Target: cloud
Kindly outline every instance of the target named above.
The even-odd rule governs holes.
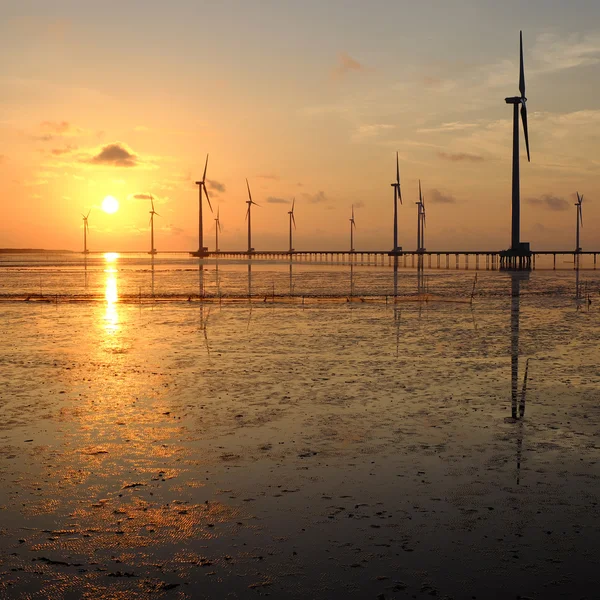
[[[454,153],[438,152],[438,156],[443,159],[454,162],[466,162],[464,161],[473,162],[480,162],[484,160],[483,156],[473,154],[465,153]]]
[[[139,165],[139,157],[132,152],[126,145],[120,142],[116,142],[107,145],[102,148],[98,154],[84,161],[94,164],[121,167],[134,167]]]
[[[539,71],[546,72],[593,65],[600,63],[600,34],[594,33],[584,35],[576,34],[571,35],[565,39],[561,39],[555,33],[543,33],[538,36],[531,52],[532,56],[540,65]]]
[[[50,153],[55,156],[59,156],[70,153],[77,149],[77,147],[72,145],[67,145],[62,148],[55,148],[50,150]]]
[[[153,195],[145,193],[135,193],[137,194],[133,194],[128,197],[129,199],[140,200],[147,200],[156,199]]]
[[[338,64],[332,70],[331,74],[333,79],[338,79],[346,75],[351,72],[364,72],[368,70],[366,67],[356,60],[349,56],[346,52],[341,52],[338,57]]]
[[[301,195],[305,198],[308,202],[312,204],[323,203],[328,200],[324,192],[320,191],[315,194],[311,194],[305,193]]]
[[[279,176],[272,174],[261,174],[256,176],[256,178],[277,181],[280,179]]]
[[[40,131],[40,135],[34,137],[34,139],[42,141],[50,141],[57,138],[81,136],[88,133],[87,131],[79,127],[75,126],[71,123],[67,121],[44,121],[39,125]]]
[[[428,191],[427,198],[430,203],[437,204],[455,204],[456,200],[453,196],[449,194],[445,194],[434,188]]]
[[[365,205],[364,201],[359,201],[353,204],[354,208],[358,209],[359,208],[363,208]]]
[[[211,191],[220,192],[226,192],[226,185],[215,180],[207,180],[208,187]]]
[[[278,204],[289,204],[290,202],[289,200],[282,198],[270,196],[266,200],[267,203]]]
[[[417,130],[418,133],[428,133],[449,132],[462,131],[467,129],[471,129],[477,127],[478,125],[474,123],[452,122],[447,122],[449,123],[444,123],[437,127],[429,128],[422,128]]]
[[[566,199],[555,196],[549,194],[545,194],[539,197],[535,197],[527,198],[525,201],[530,204],[541,206],[542,208],[554,211],[563,211],[568,210],[570,206],[568,201]]]
[[[371,124],[369,125],[360,125],[357,129],[353,136],[355,139],[359,139],[372,138],[379,136],[386,131],[388,131],[395,128],[395,125],[387,124]]]

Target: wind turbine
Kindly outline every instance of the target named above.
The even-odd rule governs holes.
[[[154,210],[153,198],[150,194],[151,206],[150,216],[151,238],[151,249],[149,253],[154,256],[157,252],[154,246],[154,215],[161,216]]]
[[[220,209],[218,206],[217,215],[215,219],[215,234],[216,238],[215,249],[216,252],[219,252],[219,234],[221,231],[221,227],[219,215]]]
[[[249,184],[247,178],[246,179],[249,199],[246,202],[248,206],[246,215],[246,219],[248,224],[248,254],[253,253],[254,249],[251,244],[251,206],[254,205],[261,206],[253,201],[251,195]]]
[[[421,183],[419,179],[419,201],[415,203],[418,207],[418,217],[417,240],[417,252],[421,252],[424,251],[424,228],[426,223],[424,197],[421,190]]]
[[[522,244],[520,240],[520,185],[519,162],[519,106],[522,121],[528,160],[530,163],[530,155],[528,135],[527,114],[525,90],[524,61],[523,58],[523,39],[521,30],[520,35],[520,63],[519,86],[520,96],[505,98],[505,103],[513,105],[513,149],[512,172],[512,217],[511,246],[512,256],[529,256],[528,244]]]
[[[401,205],[402,201],[400,183],[399,165],[398,152],[396,154],[396,161],[397,165],[396,174],[396,181],[390,185],[394,188],[394,214],[393,237],[393,252],[397,252],[398,246],[398,208],[397,203],[399,198]]]
[[[292,224],[295,230],[296,226],[294,214],[295,198],[294,198],[292,203],[292,207],[290,211],[288,211],[289,219],[289,251],[290,255],[294,250],[293,246],[292,229]]]
[[[87,234],[89,230],[88,218],[91,211],[91,208],[85,216],[82,212],[82,215],[83,219],[84,241],[84,253],[86,256],[89,252],[87,248]]]
[[[580,226],[583,227],[582,218],[582,207],[583,195],[580,196],[578,192],[576,192],[577,196],[577,201],[574,205],[577,207],[576,236],[576,253],[581,253],[580,240]]]
[[[352,204],[352,215],[350,219],[349,218],[350,224],[350,252],[354,252],[354,243],[353,234],[354,230],[356,227],[354,213],[354,208]]]
[[[197,254],[200,257],[204,256],[208,249],[203,244],[203,217],[202,213],[203,205],[202,201],[203,189],[210,209],[213,212],[206,186],[206,174],[209,155],[207,154],[203,176],[201,181],[196,181],[195,184],[199,186],[199,248]]]

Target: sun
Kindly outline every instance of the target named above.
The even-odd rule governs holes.
[[[119,207],[119,203],[117,199],[110,195],[106,196],[102,202],[102,208],[107,214],[112,214],[118,211]]]

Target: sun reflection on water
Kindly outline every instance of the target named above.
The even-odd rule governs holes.
[[[110,252],[112,253],[105,253],[104,257],[106,262],[106,266],[104,273],[106,274],[105,287],[106,311],[104,317],[106,331],[115,331],[119,328],[118,324],[119,320],[116,306],[118,301],[117,273],[116,264],[119,254]]]

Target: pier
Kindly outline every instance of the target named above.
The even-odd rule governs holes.
[[[349,264],[392,266],[396,258],[400,267],[421,267],[445,269],[474,269],[496,270],[512,268],[503,264],[503,254],[507,251],[404,251],[398,252],[378,250],[353,251],[345,250],[269,251],[210,251],[206,249],[203,253],[190,252],[191,256],[206,258],[218,258],[238,260],[273,260],[309,263]],[[593,256],[593,268],[596,269],[598,251],[583,251],[550,250],[546,251],[530,251],[529,268],[536,269],[536,258],[543,256],[553,258],[553,269],[556,269],[557,258],[571,257],[575,266],[578,256]]]

